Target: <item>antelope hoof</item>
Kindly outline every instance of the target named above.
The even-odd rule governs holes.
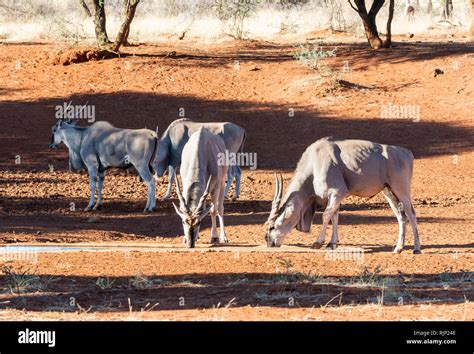
[[[228,237],[223,237],[225,238],[221,238],[220,241],[222,243],[229,243],[228,239],[226,238]]]
[[[336,243],[328,243],[326,247],[327,250],[335,250],[336,248]]]
[[[421,254],[421,250],[419,249],[415,249],[413,252],[413,254]]]
[[[84,210],[85,212],[89,212],[92,211],[92,207],[91,206],[87,206]]]
[[[165,201],[170,199],[171,195],[167,195],[169,194],[166,195],[161,198],[161,201]]]
[[[91,209],[94,210],[101,210],[102,206],[101,204],[97,204]]]
[[[219,239],[217,238],[211,238],[211,239],[210,243],[214,245],[220,244],[219,243]]]
[[[395,248],[392,253],[395,254],[400,254],[402,252],[403,248]]]
[[[322,243],[314,242],[311,247],[311,248],[316,249],[320,249],[322,247]]]

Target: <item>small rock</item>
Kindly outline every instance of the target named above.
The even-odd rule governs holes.
[[[443,75],[444,73],[444,71],[438,68],[434,70],[434,77],[436,77],[440,75]]]
[[[37,231],[36,233],[37,235],[41,235],[43,233],[41,231]]]

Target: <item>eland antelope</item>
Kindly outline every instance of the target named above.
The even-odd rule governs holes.
[[[283,180],[276,178],[276,188],[269,217],[266,223],[266,240],[269,247],[280,247],[286,235],[294,226],[298,231],[309,232],[314,214],[318,205],[326,205],[322,220],[322,228],[313,248],[320,248],[324,242],[326,230],[330,220],[333,226],[331,240],[327,247],[335,250],[338,239],[338,212],[341,201],[348,196],[372,197],[382,191],[398,220],[399,226],[398,241],[393,252],[400,253],[404,246],[407,218],[411,225],[414,236],[414,254],[420,253],[421,246],[419,239],[415,212],[411,200],[411,182],[414,158],[411,151],[401,147],[381,144],[360,140],[334,140],[330,138],[322,138],[308,147],[301,157],[290,183],[283,198]]]
[[[181,159],[183,148],[188,141],[191,135],[203,127],[212,133],[218,135],[223,139],[226,149],[232,153],[236,153],[242,150],[245,140],[246,134],[244,129],[239,126],[229,122],[217,123],[212,122],[206,123],[195,122],[185,118],[173,121],[164,133],[159,142],[156,155],[152,165],[158,176],[163,176],[167,168],[169,172],[169,182],[167,190],[163,200],[170,198],[174,181],[175,171],[181,164]],[[240,192],[240,187],[241,171],[240,166],[229,166],[228,171],[227,182],[224,197],[227,195],[235,176],[236,185],[232,200],[238,199]]]
[[[155,179],[151,164],[155,151],[158,139],[156,133],[147,129],[132,130],[128,129],[119,129],[104,121],[97,122],[87,127],[77,127],[73,124],[59,120],[52,128],[52,135],[50,148],[57,148],[62,141],[69,148],[69,166],[72,173],[87,168],[90,179],[90,199],[85,211],[96,210],[100,209],[102,204],[102,191],[106,170],[111,167],[119,167],[126,168],[133,164],[140,176],[146,183],[148,187],[148,197],[144,212],[154,210],[156,205],[155,190]],[[97,176],[98,180],[97,201],[94,205]]]
[[[201,220],[210,212],[212,221],[211,238],[211,243],[228,242],[224,228],[224,189],[228,166],[218,164],[218,155],[225,152],[226,147],[222,138],[201,127],[191,136],[183,149],[181,168],[180,168],[183,187],[182,193],[178,179],[176,179],[176,188],[179,201],[179,207],[172,203],[182,222],[185,236],[184,240],[188,248],[194,248],[196,240],[198,239]],[[219,218],[220,236],[217,235],[216,220],[216,214]],[[211,198],[211,204],[206,207],[206,199],[209,193]]]

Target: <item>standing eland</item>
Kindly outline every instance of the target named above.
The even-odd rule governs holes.
[[[226,147],[222,138],[201,127],[191,136],[183,149],[181,168],[181,175],[183,187],[182,193],[176,177],[176,188],[179,200],[179,207],[173,203],[176,212],[182,220],[185,236],[184,240],[188,248],[194,248],[199,235],[201,221],[210,212],[212,221],[211,238],[211,243],[216,244],[220,242],[228,243],[224,228],[224,196],[225,181],[228,170],[228,165],[218,165],[218,155],[225,152]],[[216,224],[216,214],[219,218],[220,234],[218,238]],[[212,204],[206,207],[205,202],[209,193],[211,197]]]
[[[73,124],[59,120],[52,128],[52,135],[50,148],[57,148],[62,141],[69,148],[69,166],[72,173],[87,168],[90,179],[90,199],[85,211],[100,210],[102,203],[102,191],[106,170],[111,167],[127,168],[133,165],[148,187],[148,198],[144,212],[153,211],[156,205],[155,190],[155,176],[151,166],[158,140],[156,133],[147,129],[132,130],[128,129],[119,129],[104,121],[97,122],[87,127],[77,127]],[[98,186],[97,201],[94,206],[96,182],[98,176]]]
[[[175,174],[181,163],[181,158],[184,146],[188,141],[191,135],[196,132],[201,128],[205,128],[210,132],[221,137],[227,150],[232,153],[236,153],[242,151],[246,136],[245,130],[241,127],[235,124],[229,122],[217,123],[212,122],[206,123],[195,122],[185,118],[173,121],[169,126],[159,141],[156,155],[152,165],[154,169],[161,178],[167,169],[169,170],[169,182],[167,190],[163,200],[169,199],[171,195]],[[240,190],[241,170],[239,166],[234,166],[229,166],[228,171],[227,182],[224,197],[227,195],[235,176],[236,184],[232,200],[239,198]]]
[[[333,226],[331,242],[326,247],[335,250],[338,239],[338,211],[341,201],[348,196],[372,197],[382,191],[398,220],[399,226],[398,242],[393,252],[400,253],[404,248],[407,217],[411,225],[414,236],[414,253],[419,255],[421,249],[415,212],[411,200],[411,182],[414,158],[411,151],[401,147],[381,144],[360,140],[334,140],[330,138],[322,138],[308,147],[300,159],[291,181],[283,198],[283,180],[276,178],[276,188],[271,211],[267,223],[266,239],[268,247],[280,247],[285,236],[294,226],[298,231],[309,232],[314,214],[318,205],[326,204],[322,222],[322,229],[312,248],[320,248],[324,242],[326,230],[330,220]]]

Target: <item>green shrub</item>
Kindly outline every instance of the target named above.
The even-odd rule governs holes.
[[[294,55],[294,57],[298,62],[298,63],[311,69],[319,71],[323,76],[328,76],[330,69],[326,65],[322,63],[322,60],[329,57],[335,57],[336,55],[337,48],[330,50],[325,50],[318,45],[310,44],[300,44],[297,50]]]

